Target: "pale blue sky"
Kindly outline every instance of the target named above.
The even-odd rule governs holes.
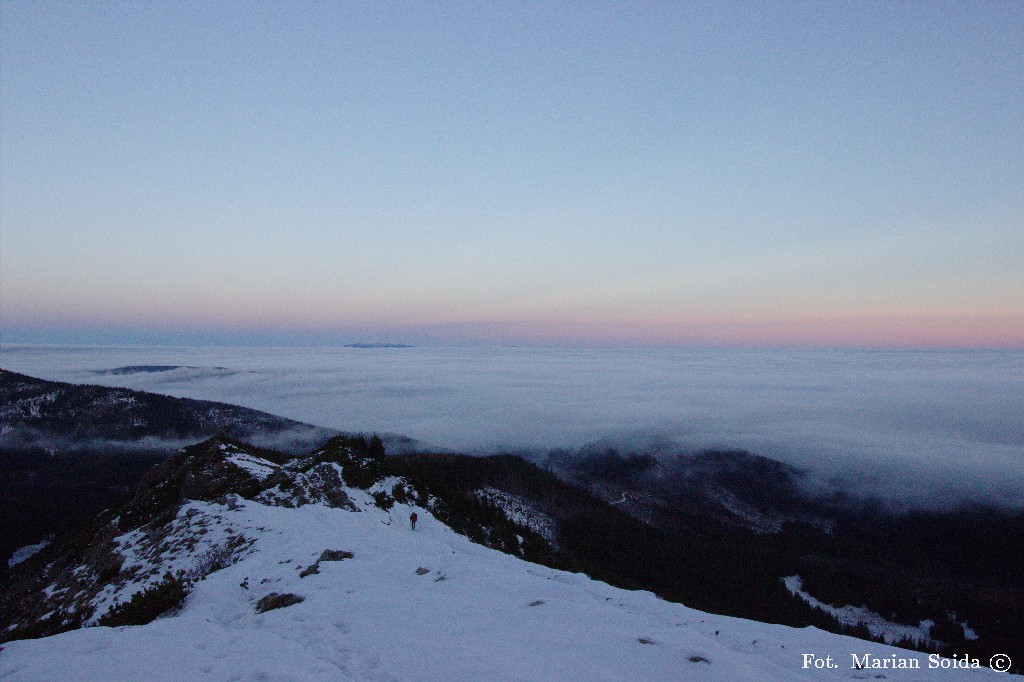
[[[423,342],[1024,346],[1024,3],[562,3],[52,3],[3,1],[0,5],[0,315],[2,341],[121,342],[343,343],[374,338]]]

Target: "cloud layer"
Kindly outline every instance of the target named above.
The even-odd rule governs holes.
[[[713,447],[746,449],[809,469],[816,484],[917,506],[942,506],[972,500],[1024,507],[1024,353],[1004,351],[914,352],[906,351],[579,350],[500,348],[323,349],[68,348],[4,346],[0,352],[2,367],[43,378],[132,388],[174,395],[233,403],[336,429],[401,433],[439,448],[476,452],[572,448],[607,439],[631,448],[652,445],[674,452]],[[171,371],[109,375],[94,372],[129,365],[183,365]]]

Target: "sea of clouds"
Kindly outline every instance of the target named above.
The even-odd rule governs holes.
[[[574,449],[599,440],[626,450],[652,450],[674,454],[709,448],[741,448],[806,468],[815,490],[835,488],[913,506],[946,506],[970,500],[1024,508],[1024,351],[692,350],[477,348],[201,348],[6,346],[0,347],[0,367],[47,379],[125,387],[184,397],[224,401],[335,429],[404,434],[433,448],[478,453],[501,451],[542,452],[552,448]],[[174,370],[117,374],[102,371],[130,365],[178,365]]]

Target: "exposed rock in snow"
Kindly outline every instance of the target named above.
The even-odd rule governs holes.
[[[265,459],[248,455],[240,452],[234,452],[228,449],[234,447],[229,445],[220,446],[227,452],[232,452],[226,459],[230,462],[241,468],[259,480],[264,480],[278,469],[277,465]]]

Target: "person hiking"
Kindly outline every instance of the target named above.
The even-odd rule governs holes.
[[[412,512],[409,517],[410,521],[411,528],[414,532],[416,525],[418,518],[417,514],[414,512]]]

